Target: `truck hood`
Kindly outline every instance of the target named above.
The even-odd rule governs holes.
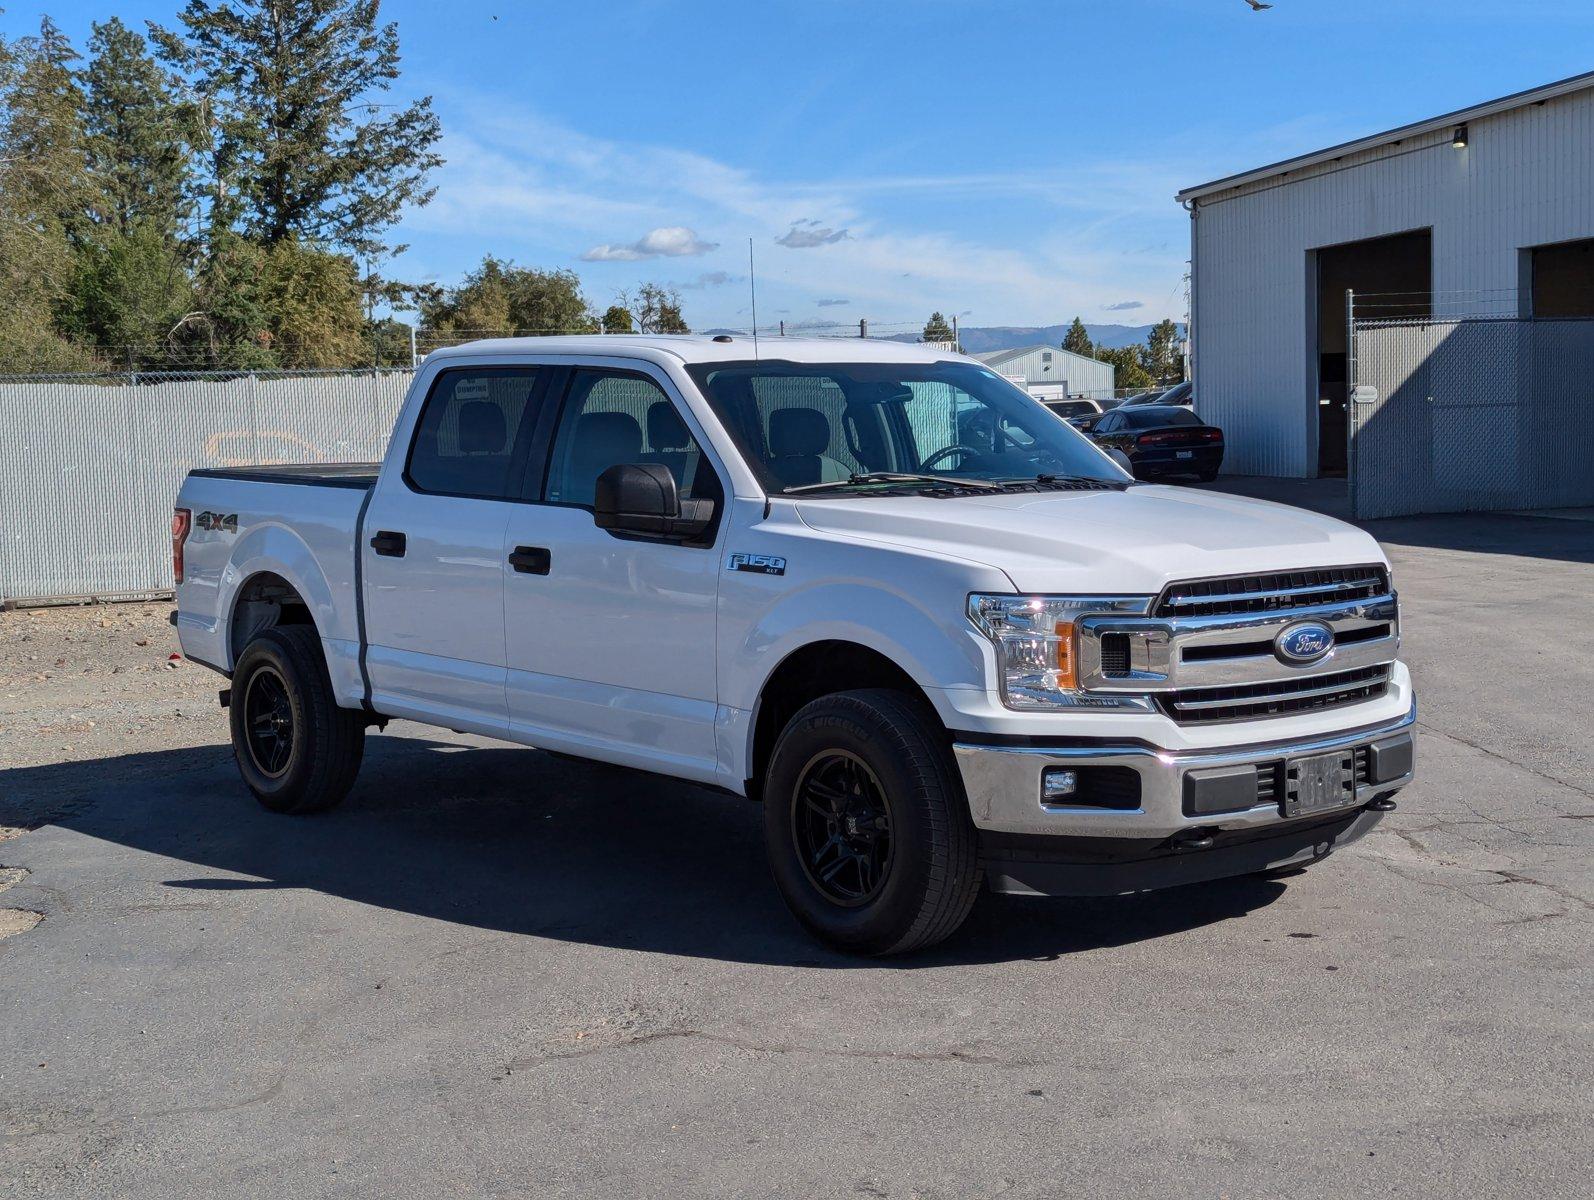
[[[1299,508],[1226,494],[1165,486],[1138,485],[1121,492],[1059,492],[951,498],[903,497],[802,499],[797,505],[800,518],[813,529],[889,545],[902,545],[988,565],[1007,574],[1018,592],[1153,595],[1171,580],[1386,561],[1374,538],[1346,523]]]

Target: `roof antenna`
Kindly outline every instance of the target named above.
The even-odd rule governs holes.
[[[752,333],[755,361],[759,360],[757,318],[756,317],[756,281],[754,273],[754,257],[753,238],[749,236],[749,280],[751,300],[752,322]]]

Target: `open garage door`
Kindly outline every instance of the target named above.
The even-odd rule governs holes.
[[[1344,475],[1346,470],[1348,352],[1346,319],[1348,294],[1355,293],[1358,312],[1388,318],[1427,318],[1432,312],[1432,239],[1430,230],[1424,230],[1318,248],[1315,254],[1317,286],[1316,358],[1317,370],[1317,474],[1329,476]]]

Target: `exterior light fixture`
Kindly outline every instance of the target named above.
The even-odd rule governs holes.
[[[1453,134],[1452,144],[1453,148],[1460,149],[1466,148],[1468,144],[1468,133],[1467,126],[1463,124],[1456,127]]]

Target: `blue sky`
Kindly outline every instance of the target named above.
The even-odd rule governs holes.
[[[405,65],[400,94],[432,94],[445,131],[436,200],[407,217],[395,237],[410,244],[395,273],[449,283],[490,252],[527,265],[574,268],[600,310],[621,290],[648,279],[680,287],[692,325],[747,325],[747,239],[755,241],[760,321],[919,323],[935,308],[973,325],[1148,321],[1181,314],[1189,222],[1172,198],[1178,188],[1594,68],[1594,5],[1585,0],[1280,0],[1256,13],[1242,0],[958,0],[760,0],[609,0],[581,5],[462,0],[439,4],[388,0],[383,13],[399,23]],[[174,22],[179,3],[12,3],[0,20],[9,36],[29,31],[47,10],[80,46],[94,18]]]

